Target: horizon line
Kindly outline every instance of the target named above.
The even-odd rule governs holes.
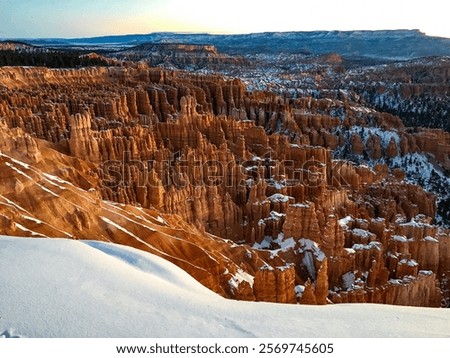
[[[222,36],[239,36],[265,34],[286,33],[308,33],[323,32],[330,33],[334,32],[341,33],[368,32],[416,32],[429,37],[446,39],[450,39],[449,37],[434,35],[429,35],[425,32],[417,28],[408,29],[404,28],[399,28],[395,29],[364,29],[342,30],[335,29],[333,30],[326,30],[322,29],[316,30],[303,30],[281,31],[270,31],[240,32],[205,32],[201,31],[197,32],[195,31],[191,32],[187,31],[156,31],[145,33],[129,33],[113,34],[91,35],[83,36],[61,37],[0,37],[0,41],[15,40],[69,40],[90,39],[110,37],[141,36],[145,36],[157,34],[191,35]]]

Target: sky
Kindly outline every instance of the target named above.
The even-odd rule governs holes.
[[[355,30],[418,29],[432,36],[450,37],[450,26],[445,0],[370,0],[274,0],[270,1],[236,0],[207,1],[203,0],[72,0],[68,1],[56,0],[0,0],[0,38],[58,38],[87,37],[117,34],[140,34],[163,31],[180,32],[235,33],[249,33],[271,31]]]

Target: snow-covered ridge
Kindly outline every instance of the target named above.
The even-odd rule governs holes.
[[[248,337],[450,337],[448,326],[450,310],[362,304],[317,306],[289,305],[246,302],[227,300],[206,289],[186,273],[167,261],[151,254],[128,247],[103,242],[89,241],[15,238],[0,236],[0,337]]]

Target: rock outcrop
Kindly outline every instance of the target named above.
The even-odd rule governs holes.
[[[431,223],[437,212],[435,197],[418,186],[405,182],[402,171],[391,172],[387,164],[379,163],[372,168],[333,158],[332,150],[347,150],[358,156],[392,160],[412,152],[433,156],[445,166],[446,144],[438,150],[428,144],[434,132],[422,138],[420,134],[393,130],[391,126],[398,125],[398,117],[372,111],[365,112],[338,101],[306,97],[290,99],[267,92],[247,92],[243,81],[212,75],[201,75],[150,68],[144,63],[123,66],[72,70],[52,70],[40,68],[0,68],[0,160],[2,185],[0,195],[0,232],[7,235],[92,238],[129,245],[157,254],[180,266],[208,287],[227,297],[251,300],[289,303],[366,302],[429,306],[438,306],[448,287],[449,264],[448,233]],[[344,120],[333,114],[337,108],[349,109]],[[363,125],[375,122],[379,125],[372,132]],[[300,298],[296,298],[296,287],[305,286]]]
[[[236,56],[231,56],[220,53],[215,46],[211,45],[185,44],[181,43],[147,43],[115,52],[110,55],[119,60],[134,61],[145,61],[151,66],[157,67],[157,66],[181,69],[200,69],[219,70],[225,65],[239,66],[247,63],[244,57]]]

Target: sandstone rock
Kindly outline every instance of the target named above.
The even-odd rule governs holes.
[[[306,238],[315,241],[319,240],[320,233],[319,222],[318,224],[314,203],[306,202],[306,203],[290,205],[287,212],[285,224],[283,226],[283,232],[286,237],[292,237],[295,239]]]
[[[305,284],[305,288],[303,293],[300,299],[300,303],[302,304],[309,305],[316,305],[317,303],[316,297],[314,293],[314,289],[312,283],[308,280]]]
[[[386,149],[386,156],[389,158],[393,158],[397,156],[398,154],[397,145],[394,139],[395,138],[391,138],[388,145]]]
[[[209,288],[227,297],[251,300],[292,303],[296,301],[294,287],[307,283],[300,303],[325,304],[329,298],[334,302],[367,302],[437,306],[441,296],[435,280],[439,279],[444,288],[449,276],[448,234],[440,231],[430,221],[436,214],[435,197],[418,187],[404,182],[403,172],[390,173],[386,164],[371,168],[332,159],[331,149],[343,147],[362,157],[378,159],[422,151],[434,155],[438,165],[448,165],[449,137],[439,130],[405,130],[398,118],[384,113],[357,111],[348,98],[346,103],[330,99],[303,97],[293,99],[268,92],[247,92],[244,82],[215,75],[203,75],[149,68],[145,63],[124,66],[71,70],[54,70],[34,68],[0,68],[0,91],[0,233],[15,235],[106,239],[158,254],[180,266]],[[377,133],[353,132],[349,138],[346,129],[355,124],[363,129],[370,121],[384,129],[396,128],[400,141],[382,139]],[[342,120],[331,112],[344,106],[347,116]],[[274,270],[260,269],[267,263]]]
[[[266,266],[264,266],[256,272],[253,289],[255,297],[257,301],[275,302],[282,303],[296,303],[295,288],[295,270],[293,266],[279,267],[274,268]]]
[[[91,128],[91,119],[89,114],[85,112],[84,114],[77,114],[71,117],[70,124],[71,129],[70,134],[69,146],[70,148],[71,154],[78,158],[80,158],[95,162],[99,160],[99,150],[97,142],[95,138],[93,138]]]
[[[322,264],[321,268],[319,269],[315,286],[314,294],[316,298],[316,301],[318,305],[324,305],[327,303],[328,291],[328,270],[327,259],[325,259]]]
[[[356,134],[353,134],[351,140],[352,151],[356,154],[362,154],[364,150],[364,144],[360,136]]]

